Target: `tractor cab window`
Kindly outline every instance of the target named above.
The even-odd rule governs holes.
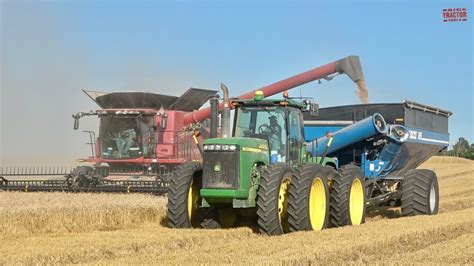
[[[290,160],[296,163],[300,163],[301,150],[303,142],[303,133],[302,129],[303,129],[302,117],[301,113],[293,108],[289,108],[289,118],[288,124],[289,122],[290,154]]]
[[[285,162],[286,160],[285,154],[286,148],[285,119],[284,110],[280,108],[271,106],[270,107],[262,106],[257,107],[242,107],[237,110],[236,113],[234,132],[234,137],[249,137],[267,140],[269,145],[271,160],[273,162]]]
[[[101,156],[106,159],[121,159],[128,158],[149,157],[153,151],[154,133],[153,127],[154,123],[154,116],[117,116],[107,115],[101,117],[100,135],[101,143]]]

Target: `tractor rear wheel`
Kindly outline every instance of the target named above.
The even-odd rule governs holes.
[[[269,235],[280,235],[289,231],[288,220],[288,192],[293,173],[292,169],[286,163],[277,163],[279,164],[270,165],[262,169],[260,183],[257,195],[257,220],[260,232]]]
[[[365,179],[359,167],[352,165],[345,165],[338,170],[338,174],[334,176],[331,189],[330,210],[330,222],[332,226],[339,227],[349,225],[358,225],[364,223],[366,212]]]
[[[424,169],[412,169],[405,174],[401,186],[401,210],[403,216],[424,215],[433,215],[438,213],[439,205],[439,189],[436,175],[433,171]]]
[[[199,193],[201,187],[202,171],[202,165],[195,163],[189,163],[184,165],[177,167],[169,181],[167,211],[168,225],[173,228],[182,228],[199,227],[202,220],[199,213],[199,207],[201,200]]]
[[[330,198],[328,182],[328,177],[331,171],[336,172],[333,168],[312,164],[307,164],[299,167],[296,171],[289,190],[288,209],[289,217],[288,221],[290,231],[304,231],[313,230],[315,231],[323,229],[327,227],[329,219],[329,198]]]

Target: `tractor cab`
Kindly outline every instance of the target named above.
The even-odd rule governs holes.
[[[283,100],[245,100],[233,102],[233,104],[236,108],[235,112],[233,132],[233,136],[239,138],[254,138],[263,140],[267,145],[269,149],[269,163],[273,164],[280,162],[299,162],[304,139],[303,122],[303,117],[301,111],[306,106],[291,100],[285,99]]]

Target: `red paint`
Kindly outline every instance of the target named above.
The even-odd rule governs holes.
[[[254,97],[255,91],[259,90],[263,91],[265,97],[269,97],[282,92],[321,78],[328,76],[337,72],[336,67],[337,61],[313,69],[300,74],[294,76],[260,88],[256,89],[244,94],[237,97],[237,98],[242,99],[250,99]],[[191,123],[199,122],[210,117],[210,107],[208,107],[185,115],[183,119],[183,126],[186,126]],[[219,109],[223,109],[223,105],[221,102],[219,105]]]

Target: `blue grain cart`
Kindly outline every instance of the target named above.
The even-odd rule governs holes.
[[[355,176],[362,176],[361,181],[362,185],[365,189],[367,207],[384,205],[395,206],[401,206],[402,215],[433,214],[438,213],[439,197],[438,186],[436,174],[430,170],[416,168],[430,157],[447,148],[449,144],[448,119],[452,113],[448,111],[410,101],[405,101],[401,103],[377,104],[365,104],[320,108],[317,118],[304,114],[304,133],[307,144],[307,150],[310,155],[334,158],[336,162],[334,166],[342,177],[334,179],[333,189],[346,191],[349,195],[355,184],[348,181],[356,180]],[[350,199],[340,204],[336,200],[331,201],[331,211],[338,212],[345,207],[350,212]],[[342,225],[353,224],[349,218],[344,221],[336,220]]]

